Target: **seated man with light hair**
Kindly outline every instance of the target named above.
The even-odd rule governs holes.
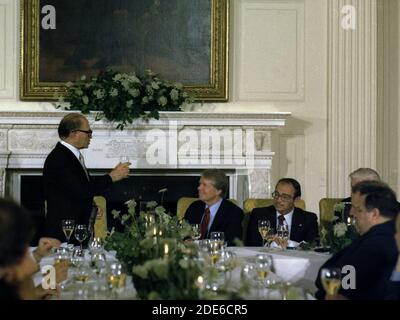
[[[351,187],[352,188],[356,185],[361,182],[368,181],[376,181],[380,183],[381,179],[378,173],[374,170],[370,168],[358,168],[349,174],[350,181]],[[341,202],[344,202],[346,206],[344,212],[343,216],[340,216],[335,213],[340,220],[343,221],[348,221],[350,213],[351,201],[351,197],[346,197],[348,198],[344,198]]]
[[[351,185],[351,189],[352,188],[357,184],[364,181],[381,181],[381,179],[378,173],[374,170],[370,168],[358,168],[349,174],[350,181]],[[351,202],[351,197],[349,197],[344,199],[343,198],[342,202]]]

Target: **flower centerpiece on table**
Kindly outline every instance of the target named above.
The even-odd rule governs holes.
[[[351,217],[345,220],[345,203],[341,202],[334,206],[334,214],[332,219],[322,228],[321,233],[321,243],[325,246],[329,247],[332,254],[334,254],[351,244],[353,241],[359,237],[359,235],[355,228],[354,221]]]
[[[95,77],[88,79],[84,75],[78,82],[69,82],[66,84],[67,90],[66,95],[59,97],[59,101],[58,108],[62,107],[61,103],[65,101],[70,103],[65,110],[79,110],[83,113],[87,114],[91,111],[99,111],[96,116],[96,120],[102,119],[103,117],[112,122],[117,122],[117,128],[122,130],[127,124],[131,124],[134,119],[140,118],[146,120],[152,118],[159,119],[159,111],[181,111],[181,106],[185,103],[189,103],[194,100],[188,93],[183,90],[183,85],[179,83],[174,83],[162,80],[156,74],[149,70],[146,71],[144,75],[137,75],[134,73],[121,73],[108,68],[104,71],[102,71]]]
[[[124,266],[128,274],[132,276],[132,281],[140,299],[189,299],[193,300],[202,299],[226,299],[230,298],[237,299],[241,298],[241,293],[248,289],[247,287],[231,288],[226,288],[222,286],[216,290],[214,286],[216,279],[221,276],[219,269],[209,264],[210,260],[202,258],[202,254],[198,245],[186,240],[192,235],[192,228],[188,223],[168,214],[162,206],[158,206],[156,202],[149,202],[146,209],[141,208],[141,212],[136,213],[136,203],[133,199],[127,202],[127,213],[122,213],[114,210],[112,213],[115,218],[120,220],[124,227],[122,232],[111,231],[106,238],[105,243],[106,250],[116,250],[116,257]],[[164,188],[159,192],[165,192]],[[235,261],[231,261],[232,266]]]

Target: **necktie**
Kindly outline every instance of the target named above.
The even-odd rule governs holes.
[[[208,226],[210,219],[210,211],[208,207],[205,210],[201,224],[201,239],[205,239],[206,235],[207,237],[208,230]]]
[[[280,214],[278,217],[278,225],[280,226],[285,224],[286,222],[284,215]]]
[[[89,177],[86,166],[85,165],[84,159],[81,153],[79,153],[79,160],[83,168],[87,178],[89,181]]]

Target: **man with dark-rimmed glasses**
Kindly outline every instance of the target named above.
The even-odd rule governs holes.
[[[92,179],[87,169],[82,155],[80,150],[88,148],[92,136],[92,132],[88,120],[82,114],[76,113],[70,113],[63,118],[58,127],[58,133],[60,140],[48,156],[45,162],[43,172],[43,177],[45,197],[47,204],[47,212],[45,222],[45,235],[49,237],[53,237],[63,241],[66,239],[62,230],[62,220],[74,220],[75,225],[81,224],[88,225],[91,218],[91,214],[93,206],[93,196],[102,194],[115,182],[128,177],[129,173],[129,162],[118,164],[109,174]]]
[[[304,241],[311,242],[317,238],[318,234],[318,224],[316,214],[302,210],[294,205],[295,201],[300,199],[301,195],[301,189],[300,184],[294,179],[288,178],[284,178],[279,180],[272,195],[273,197],[273,205],[268,207],[254,208],[250,215],[250,219],[247,231],[246,246],[262,246],[263,242],[260,234],[258,231],[258,220],[268,220],[275,234],[279,225],[287,225],[289,232],[289,239],[298,242]]]

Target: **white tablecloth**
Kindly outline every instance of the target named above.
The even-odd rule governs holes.
[[[273,261],[273,272],[283,280],[302,287],[314,292],[316,288],[314,284],[316,278],[320,267],[330,258],[330,255],[325,253],[318,253],[311,251],[289,250],[282,251],[270,250],[258,247],[230,247],[228,250],[235,252],[238,258],[250,261],[258,254],[263,253],[271,254]]]

